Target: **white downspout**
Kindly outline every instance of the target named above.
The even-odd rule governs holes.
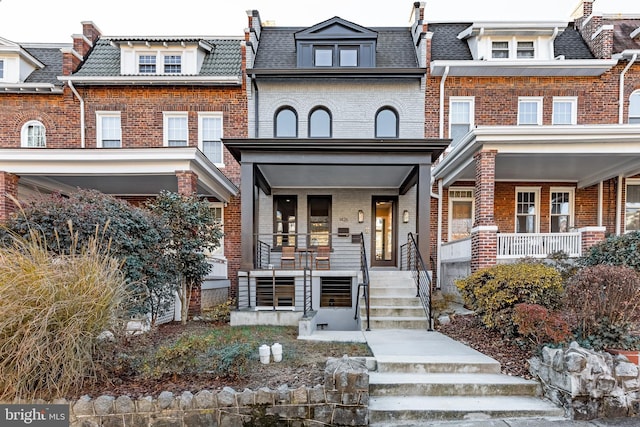
[[[619,92],[619,124],[623,124],[624,118],[624,86],[625,74],[634,63],[637,59],[638,53],[634,53],[626,67],[623,70],[620,75]]]
[[[445,98],[444,93],[444,87],[449,71],[450,67],[447,65],[444,72],[440,82],[440,106],[439,129],[439,137],[440,139],[444,138],[444,102]]]
[[[81,148],[85,148],[85,106],[84,101],[74,86],[71,80],[67,80],[68,85],[74,94],[78,99],[80,103],[80,110],[81,142]]]
[[[438,199],[437,226],[436,249],[436,256],[437,260],[436,267],[436,289],[441,289],[441,255],[442,233],[442,201],[443,189],[442,178],[438,182],[438,194],[431,192],[431,197]]]
[[[617,187],[616,212],[616,220],[615,218],[616,223],[615,228],[616,226],[616,235],[621,235],[621,218],[622,196],[622,184],[623,176],[618,174]]]

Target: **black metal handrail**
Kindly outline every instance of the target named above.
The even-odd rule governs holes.
[[[268,244],[260,240],[257,240],[256,249],[256,267],[259,269],[263,269],[268,268],[271,263],[271,246]]]
[[[370,283],[369,274],[363,233],[360,234],[361,244],[361,253],[360,258],[362,278],[362,283],[358,283],[354,320],[358,320],[359,313],[360,289],[363,288],[363,296],[365,300],[365,305],[367,321],[366,330],[370,332],[370,290],[369,285]]]
[[[304,302],[303,300],[304,308],[304,315],[306,316],[308,312],[313,311],[312,296],[312,283],[313,271],[311,267],[304,267],[304,287],[303,294]]]
[[[426,314],[428,323],[428,330],[432,331],[432,317],[431,298],[432,284],[429,272],[426,267],[417,245],[414,235],[410,232],[407,239],[407,243],[401,246],[401,261],[400,265],[401,269],[405,269],[412,272],[412,275],[416,284],[417,291],[417,295],[420,299]]]

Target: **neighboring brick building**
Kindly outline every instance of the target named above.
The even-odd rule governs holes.
[[[0,61],[5,76],[0,82],[0,153],[0,194],[8,193],[20,199],[28,197],[35,192],[69,192],[78,187],[95,189],[138,203],[164,190],[207,196],[216,215],[225,225],[224,247],[212,254],[213,269],[204,286],[229,288],[229,280],[235,281],[239,263],[239,165],[220,142],[223,136],[243,137],[247,130],[247,105],[244,87],[244,46],[241,38],[107,37],[91,22],[83,22],[83,34],[73,35],[73,44],[61,46],[52,45],[20,46],[0,39]],[[7,197],[0,197],[0,220],[7,218],[15,206]],[[198,306],[200,295],[196,292],[193,302]]]
[[[453,279],[483,267],[523,257],[544,257],[557,250],[576,256],[606,234],[640,229],[640,181],[633,177],[640,172],[640,127],[627,124],[640,123],[640,62],[636,61],[640,48],[640,19],[621,16],[598,16],[593,14],[593,0],[583,0],[576,9],[573,22],[505,22],[427,23],[429,46],[426,122],[426,135],[452,138],[452,145],[433,170],[441,191],[441,227],[433,244],[440,256],[439,269],[441,287],[454,293]],[[451,242],[441,246],[436,242]]]

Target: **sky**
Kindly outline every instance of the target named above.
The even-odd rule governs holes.
[[[364,26],[408,26],[414,0],[177,0],[0,0],[0,37],[18,43],[25,42],[70,43],[72,34],[81,34],[81,21],[93,21],[105,36],[133,36],[137,35],[162,36],[242,36],[247,23],[246,10],[259,10],[262,21],[273,21],[280,26],[309,26],[337,16]],[[426,17],[432,21],[489,21],[512,20],[567,21],[580,0],[426,0]],[[595,0],[594,10],[606,13],[634,13],[640,16],[640,0]]]

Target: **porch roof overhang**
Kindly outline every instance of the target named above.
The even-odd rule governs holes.
[[[477,127],[464,137],[433,169],[434,179],[442,179],[445,187],[457,181],[475,181],[475,168],[474,155],[481,150],[496,150],[495,181],[575,182],[578,188],[584,188],[619,175],[627,177],[640,173],[640,125],[575,125],[571,126],[505,126]]]
[[[88,149],[32,149],[0,149],[0,170],[20,176],[20,185],[46,191],[72,192],[77,188],[92,188],[108,194],[121,195],[156,195],[162,190],[177,191],[176,171],[193,171],[197,176],[197,192],[202,195],[213,197],[226,202],[239,193],[239,189],[213,164],[195,147],[164,148],[106,149],[102,148]]]
[[[225,145],[236,159],[242,163],[253,163],[259,171],[258,179],[264,192],[270,193],[270,188],[397,188],[404,193],[415,181],[416,165],[430,165],[444,150],[451,140],[431,139],[222,139]]]

